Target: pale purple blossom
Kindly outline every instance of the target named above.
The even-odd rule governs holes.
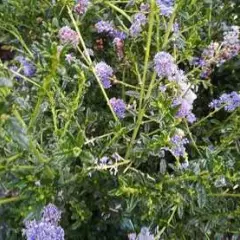
[[[110,99],[110,103],[113,109],[117,116],[121,119],[125,117],[126,105],[122,99],[116,99],[115,97]]]
[[[228,47],[231,46],[235,46],[235,45],[239,47],[240,42],[239,37],[240,32],[239,31],[239,26],[232,26],[228,28],[229,29],[224,32],[223,43],[223,45]]]
[[[100,62],[96,64],[95,69],[97,75],[101,81],[104,88],[107,89],[111,87],[111,77],[113,77],[113,69],[108,65],[104,62]]]
[[[98,33],[110,33],[110,34],[114,31],[114,27],[113,23],[109,21],[104,21],[102,20],[98,22],[95,25],[95,27]]]
[[[137,236],[136,233],[129,233],[128,236],[128,240],[136,240]]]
[[[178,84],[181,96],[176,100],[174,100],[173,105],[174,106],[179,106],[179,109],[176,115],[177,118],[185,118],[191,123],[195,121],[196,120],[195,116],[191,111],[193,107],[193,103],[194,101],[197,97],[195,93],[191,90],[191,85],[187,82],[187,78],[184,73],[184,71],[180,70],[176,64],[175,63],[174,58],[168,53],[164,52],[160,52],[155,55],[154,60],[154,68],[160,78],[166,78],[170,81],[174,81]]]
[[[77,14],[82,15],[86,13],[89,5],[89,0],[77,0],[76,3],[75,7],[74,5],[74,10]]]
[[[154,240],[154,235],[151,234],[148,227],[142,227],[139,234],[138,235],[137,240]]]
[[[143,12],[148,13],[150,9],[150,4],[148,3],[141,3],[140,7],[140,11]]]
[[[42,221],[38,222],[34,220],[33,221],[27,222],[25,224],[25,228],[23,231],[23,235],[27,237],[25,238],[28,240],[64,240],[64,231],[60,226],[52,225],[51,223]]]
[[[179,25],[176,21],[173,25],[173,32],[176,34],[178,34],[180,29],[179,30]]]
[[[42,219],[46,222],[48,222],[54,225],[57,225],[59,222],[61,218],[61,211],[59,211],[59,210],[55,205],[50,203],[49,205],[48,203],[48,205],[44,207],[42,215]]]
[[[25,222],[25,229],[23,229],[23,235],[27,237],[25,238],[28,240],[64,240],[64,231],[58,224],[60,220],[61,216],[61,212],[58,210],[56,206],[52,204],[49,204],[44,208],[41,220],[39,221],[34,220]]]
[[[202,70],[201,77],[204,78],[208,78],[211,74],[213,71],[215,66],[219,67],[227,61],[238,55],[240,51],[239,28],[238,26],[232,26],[225,30],[224,32],[223,41],[219,43],[217,42],[213,42],[205,49],[204,49],[201,57],[198,63]]]
[[[35,65],[24,57],[22,56],[17,56],[15,59],[21,64],[22,68],[23,69],[19,72],[22,74],[27,77],[29,77],[29,78],[34,76],[36,72],[36,68]],[[14,70],[13,68],[12,70]]]
[[[165,52],[159,52],[155,55],[154,60],[154,68],[158,75],[158,77],[163,78],[173,78],[174,74],[176,74],[177,70],[178,70],[177,66],[174,61],[174,59],[169,53]]]
[[[177,65],[175,65],[175,69],[173,70],[172,75],[170,75],[168,76],[168,80],[177,82],[177,83],[181,82],[185,82],[186,80],[187,79],[183,70],[178,69]]]
[[[121,158],[117,153],[113,153],[111,157],[103,156],[102,158],[98,159],[95,160],[95,164],[96,164],[98,168],[104,170],[104,169],[108,169],[111,175],[116,175],[118,172],[118,165],[113,163],[116,163],[121,160]]]
[[[192,107],[185,99],[181,99],[181,101],[180,106],[176,115],[179,118],[184,118],[188,116],[188,115],[191,111]]]
[[[160,9],[160,15],[167,16],[165,17],[170,17],[172,15],[174,8],[174,0],[156,0],[156,2],[157,4]]]
[[[178,157],[183,156],[183,158],[186,154],[186,151],[185,146],[188,142],[189,143],[188,139],[176,134],[177,135],[174,135],[171,139],[171,145],[172,145],[170,149],[170,150],[175,157]]]
[[[214,99],[209,105],[209,107],[216,109],[221,107],[223,106],[225,111],[231,112],[235,110],[236,108],[240,107],[240,94],[237,94],[239,93],[233,91],[229,94],[224,93],[224,94],[221,95],[219,99]]]
[[[113,24],[113,23],[109,21],[104,21],[102,20],[98,22],[95,25],[95,27],[98,33],[104,33],[108,35],[113,38],[119,37],[118,38],[124,39],[126,38],[126,34],[122,32],[117,30]]]
[[[72,45],[73,47],[77,47],[79,43],[79,38],[77,32],[73,30],[69,27],[67,26],[62,27],[59,31],[59,34],[58,34],[61,44],[65,45],[66,44]]]
[[[75,61],[76,61],[76,57],[72,55],[74,54],[71,53],[70,54],[66,54],[65,56],[65,60],[69,63],[67,64],[70,64]]]
[[[192,123],[197,120],[196,119],[195,115],[192,112],[192,108],[193,108],[192,104],[187,101],[187,100],[183,98],[179,98],[174,100],[172,106],[176,107],[177,106],[178,106],[178,110],[176,114],[176,117],[179,118],[185,118],[188,122]]]
[[[122,32],[123,31],[114,30],[114,32],[112,36],[114,38],[118,38],[122,40],[126,39],[127,36],[126,33]]]
[[[31,62],[27,61],[23,64],[23,74],[27,77],[32,77],[34,76],[36,72],[36,68],[35,67]]]
[[[164,85],[160,85],[159,88],[159,90],[163,93],[165,93],[167,89],[168,88]]]
[[[135,37],[139,36],[140,32],[141,34],[142,29],[146,23],[147,22],[147,18],[146,17],[143,13],[139,12],[141,13],[136,13],[133,17],[132,25],[131,26],[129,30],[130,32],[130,36]]]
[[[192,123],[196,121],[197,119],[195,115],[196,114],[190,113],[189,113],[186,118],[189,123]]]

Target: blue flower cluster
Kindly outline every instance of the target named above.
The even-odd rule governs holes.
[[[50,203],[49,205],[48,203],[48,205],[44,207],[42,217],[43,218],[45,222],[50,222],[48,223],[56,224],[56,226],[59,222],[61,218],[61,213],[55,205]]]
[[[58,34],[61,44],[65,45],[68,44],[76,48],[78,46],[79,42],[79,38],[77,32],[73,30],[70,27],[66,26],[65,26],[60,29]]]
[[[115,97],[110,99],[110,103],[113,109],[117,116],[121,119],[125,117],[126,105],[122,99],[116,99]]]
[[[160,9],[160,15],[167,16],[165,17],[170,17],[172,15],[174,8],[174,0],[156,0],[157,4]]]
[[[107,89],[111,87],[111,79],[113,76],[113,69],[108,65],[104,62],[103,61],[98,63],[97,63],[95,67],[95,70],[97,75],[101,81],[104,88]]]
[[[195,116],[192,112],[192,104],[189,103],[186,99],[180,98],[178,99],[173,101],[173,106],[179,106],[179,108],[176,115],[177,118],[186,118],[188,122],[192,123],[196,121],[196,117]]]
[[[224,110],[231,112],[235,110],[236,108],[240,107],[240,94],[237,94],[239,93],[233,91],[229,94],[224,93],[224,94],[221,95],[219,99],[215,99],[208,105],[212,108],[216,109],[222,107],[224,107]]]
[[[89,4],[89,0],[77,0],[76,3],[75,7],[74,5],[74,10],[77,14],[81,15],[85,14],[88,8]]]
[[[44,208],[42,216],[41,221],[35,221],[37,220],[30,221],[25,223],[25,229],[23,229],[23,235],[25,235],[27,239],[28,240],[64,240],[64,231],[58,224],[60,220],[61,216],[61,212],[57,209],[55,205],[51,204],[49,204]]]
[[[135,37],[139,36],[139,35],[141,32],[144,25],[146,24],[147,20],[146,15],[141,12],[137,13],[133,16],[133,18],[132,24],[129,30],[130,32],[130,36]]]
[[[177,66],[175,63],[174,59],[169,53],[165,52],[159,52],[155,55],[154,60],[154,68],[160,78],[165,78],[172,79],[178,70]]]
[[[32,63],[22,56],[19,56],[14,59],[19,62],[21,65],[20,69],[21,67],[20,73],[24,75],[25,76],[30,78],[34,76],[36,72],[36,68],[33,63]],[[18,72],[19,68],[15,65],[11,66],[10,67],[9,69],[12,71],[17,72]],[[14,77],[17,79],[20,79],[20,77],[18,76]]]
[[[181,136],[182,135],[175,134],[171,139],[171,143],[172,145],[170,149],[170,150],[175,157],[178,157],[183,156],[183,158],[186,154],[186,151],[185,146],[188,142],[189,143],[188,139]]]
[[[148,227],[142,227],[139,234],[137,235],[136,233],[132,233],[128,234],[128,240],[154,240],[154,235],[152,234],[151,233]]]
[[[102,20],[98,22],[95,25],[95,27],[98,33],[104,33],[113,38],[119,38],[123,40],[126,38],[126,34],[125,33],[118,30],[117,31],[113,24],[113,23],[109,21],[104,21]]]
[[[175,63],[174,59],[169,53],[165,52],[160,52],[155,55],[154,60],[154,68],[160,78],[166,78],[170,81],[174,81],[179,85],[181,96],[173,101],[173,106],[179,106],[179,109],[176,115],[177,118],[186,118],[188,122],[193,123],[196,119],[195,115],[192,112],[193,107],[193,103],[196,98],[196,94],[191,90],[183,71],[179,69],[177,65]]]
[[[147,14],[148,14],[150,10],[150,4],[148,3],[141,3],[140,8],[140,12],[137,13],[132,16],[132,24],[129,29],[129,33],[131,37],[138,37],[142,31],[143,27],[146,25],[147,21],[146,13]]]
[[[150,4],[148,3],[141,3],[140,7],[140,11],[144,13],[148,13],[150,9]]]
[[[95,24],[95,27],[98,33],[104,33],[113,38],[113,43],[116,49],[117,54],[119,59],[122,59],[124,55],[123,51],[124,43],[124,39],[126,38],[126,34],[120,31],[116,30],[116,29],[112,22],[102,20]],[[109,65],[102,61],[102,62],[97,63],[95,67],[96,74],[99,78],[100,79],[102,84],[105,89],[109,89],[112,85],[111,84],[111,80],[114,76],[113,74],[113,70]],[[117,116],[121,119],[125,117],[125,114],[126,106],[123,100],[114,98],[112,98],[111,100],[110,98],[110,103],[113,109]]]
[[[219,43],[217,42],[212,42],[203,52],[201,58],[194,58],[193,64],[198,65],[202,70],[201,77],[204,78],[208,78],[211,74],[212,73],[215,66],[220,66],[227,61],[238,55],[240,51],[240,45],[239,34],[240,36],[239,27],[237,26],[231,26],[231,27],[224,31],[224,34],[223,41]]]

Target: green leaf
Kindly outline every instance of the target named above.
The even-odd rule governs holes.
[[[0,77],[0,87],[9,87],[9,88],[13,87],[13,83],[12,80],[11,80],[7,78]]]
[[[0,205],[7,204],[13,202],[18,201],[22,199],[21,197],[13,197],[9,198],[0,198]]]
[[[163,174],[165,174],[167,166],[166,164],[166,160],[165,159],[161,159],[160,166],[160,172]]]
[[[83,165],[87,166],[90,165],[94,164],[95,159],[93,155],[92,156],[91,152],[87,151],[82,151],[80,155],[80,158],[83,163]]]
[[[45,166],[44,169],[43,174],[43,178],[46,179],[50,179],[50,180],[54,179],[55,175],[55,173],[54,169],[50,168],[49,166]]]
[[[206,192],[204,186],[200,185],[202,184],[197,184],[197,190],[196,188],[197,192],[197,199],[198,205],[201,209],[202,208],[206,205],[207,199]]]
[[[29,147],[29,140],[26,131],[26,129],[20,124],[16,118],[11,117],[11,118],[8,119],[8,121],[6,121],[6,129],[8,133],[11,137],[21,148],[26,149]]]

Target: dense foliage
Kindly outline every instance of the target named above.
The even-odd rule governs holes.
[[[1,0],[0,5],[0,206],[0,239],[63,239],[63,230],[66,239],[135,239],[138,233],[150,235],[146,239],[184,239],[238,239],[240,235],[240,212],[239,203],[240,165],[239,161],[240,153],[240,62],[239,19],[240,5],[238,1],[206,0],[157,0],[141,1],[59,0],[54,1],[40,0]],[[41,231],[42,237],[36,237]]]

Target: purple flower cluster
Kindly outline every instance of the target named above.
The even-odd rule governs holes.
[[[89,0],[77,0],[75,7],[74,5],[74,10],[77,14],[81,15],[85,14],[88,8],[89,2]]]
[[[29,78],[34,76],[36,72],[36,67],[32,63],[22,56],[19,56],[14,59],[19,62],[21,64],[22,70],[21,69],[20,73],[27,77],[29,77]],[[15,65],[10,67],[10,70],[17,72],[18,71],[18,67]],[[16,79],[20,79],[20,77],[16,77]]]
[[[61,211],[59,211],[57,207],[53,204],[49,203],[51,204],[48,204],[48,205],[44,207],[42,215],[42,219],[46,222],[48,222],[54,225],[58,225],[59,222],[61,218]]]
[[[174,34],[179,34],[179,25],[176,21],[173,25],[173,30]]]
[[[184,157],[186,153],[185,145],[190,142],[188,140],[188,139],[183,137],[180,135],[175,134],[171,139],[172,148],[171,146],[170,150],[175,157],[179,157],[182,156]]]
[[[170,17],[172,15],[174,8],[174,0],[156,0],[156,2],[157,4],[160,9],[160,15],[167,16],[165,17]]]
[[[99,20],[99,22],[95,24],[95,28],[96,28],[98,33],[106,33],[112,35],[114,31],[114,26],[112,22],[106,21],[101,20],[100,22]]]
[[[116,175],[118,172],[118,166],[119,165],[115,164],[121,160],[121,158],[118,153],[115,153],[110,156],[112,157],[103,156],[102,158],[94,160],[97,165],[99,169],[109,169],[110,174],[112,175]]]
[[[100,62],[96,64],[95,69],[97,75],[101,81],[104,88],[107,89],[111,87],[111,77],[113,77],[113,69],[108,65],[104,62]]]
[[[150,4],[148,3],[141,3],[140,7],[140,11],[143,12],[148,13],[150,10]]]
[[[179,108],[176,115],[177,118],[186,118],[188,122],[192,123],[196,121],[196,117],[195,116],[192,112],[192,104],[191,104],[185,99],[180,98],[178,99],[173,101],[173,106],[179,106]]]
[[[108,35],[113,38],[119,38],[123,40],[126,38],[126,34],[120,31],[116,30],[112,22],[106,21],[101,20],[100,22],[99,20],[99,22],[95,24],[95,27],[98,33],[104,33]]]
[[[238,26],[231,26],[228,30],[224,32],[223,43],[222,43],[224,47],[229,48],[229,54],[233,56],[236,56],[238,54],[240,46],[239,34],[240,34]]]
[[[36,68],[35,67],[31,62],[25,61],[25,63],[23,65],[23,74],[27,77],[32,77],[34,76],[36,72]]]
[[[111,87],[111,79],[113,76],[113,69],[108,65],[104,62],[100,62],[96,64],[95,68],[96,74],[99,78],[104,88],[107,89]],[[114,98],[110,98],[110,103],[113,109],[117,116],[121,119],[125,117],[126,104],[125,104],[123,100]]]
[[[174,59],[169,53],[165,52],[160,52],[155,55],[154,60],[154,68],[160,78],[166,78],[171,81],[175,81],[179,86],[182,96],[173,102],[173,106],[180,106],[180,107],[176,115],[177,118],[185,118],[191,123],[195,121],[196,119],[193,113],[191,112],[193,107],[193,103],[197,96],[196,95],[190,88],[190,86],[187,82],[187,79],[183,71],[179,69],[177,65],[175,63]]]
[[[125,117],[126,105],[122,99],[116,99],[115,97],[110,99],[110,103],[113,109],[117,116],[121,119]]]
[[[228,30],[224,32],[224,37],[222,42],[220,43],[216,42],[212,42],[203,52],[201,58],[195,58],[195,59],[194,63],[200,66],[202,70],[201,77],[204,78],[208,78],[211,74],[212,73],[215,66],[219,66],[239,54],[240,50],[239,30],[239,26],[233,26],[228,29]]]
[[[70,64],[76,61],[76,57],[72,55],[74,54],[70,53],[65,55],[65,59],[68,63],[69,64]]]
[[[154,235],[152,235],[148,227],[142,227],[139,234],[137,235],[136,233],[132,233],[128,234],[128,239],[131,240],[154,240]]]
[[[225,93],[221,95],[219,99],[215,99],[208,105],[212,108],[216,109],[221,107],[224,106],[224,110],[230,112],[234,111],[236,108],[240,107],[240,94],[237,94],[239,93],[233,91],[229,94],[225,94]]]
[[[66,45],[64,44],[68,44],[74,47],[77,47],[79,43],[79,38],[77,32],[73,30],[69,27],[67,26],[65,26],[60,29],[58,34],[61,44]]]
[[[139,35],[141,32],[144,25],[146,24],[147,20],[146,16],[143,13],[139,12],[140,13],[136,13],[133,17],[132,25],[131,26],[129,30],[130,32],[130,36],[135,37],[139,36]]]
[[[180,84],[180,86],[182,82],[186,82],[186,76],[184,75],[184,71],[178,68],[173,57],[168,53],[166,52],[159,52],[155,55],[154,60],[154,68],[160,78],[166,78],[171,81],[174,81]]]
[[[57,209],[55,205],[51,204],[49,204],[44,208],[43,215],[41,221],[35,221],[37,220],[30,221],[25,223],[25,229],[23,229],[23,235],[25,235],[27,239],[28,240],[64,240],[64,231],[58,224],[60,220],[61,216],[61,212]]]
[[[178,69],[176,64],[175,63],[174,59],[169,53],[165,52],[159,52],[155,55],[154,60],[154,68],[160,78],[165,78],[172,79],[175,74],[177,73]]]

